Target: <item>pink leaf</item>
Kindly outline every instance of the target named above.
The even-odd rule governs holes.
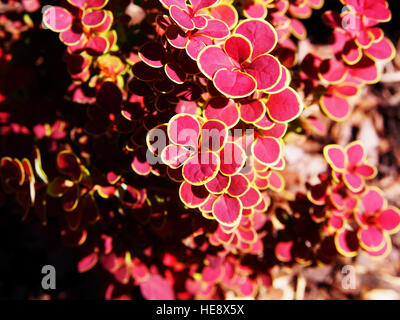
[[[145,299],[150,300],[175,300],[173,289],[169,282],[160,276],[158,275],[151,275],[146,281],[141,283],[140,286],[141,292]]]

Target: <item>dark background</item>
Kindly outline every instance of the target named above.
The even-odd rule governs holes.
[[[21,222],[21,217],[12,198],[7,198],[4,206],[0,208],[0,299],[36,299],[41,298],[64,299],[104,299],[104,279],[110,276],[98,266],[92,271],[83,274],[77,273],[78,249],[65,247],[61,241],[58,226],[51,226],[57,222],[50,220],[48,227],[43,227],[36,221],[25,223]],[[17,64],[21,67],[29,65],[35,74],[35,81],[22,88],[21,94],[30,99],[34,99],[39,94],[45,94],[50,99],[54,98],[60,100],[70,82],[69,76],[62,60],[54,57],[61,57],[65,49],[54,33],[32,30],[23,34],[21,39],[14,44],[12,49],[15,55]],[[341,10],[342,6],[338,0],[325,0],[325,5],[323,9],[313,13],[312,17],[304,22],[307,28],[311,41],[315,43],[327,43],[331,30],[324,25],[320,18],[325,9]],[[400,11],[400,1],[395,0],[389,1],[394,18],[388,23],[381,25],[388,37],[396,44],[400,37],[400,27],[397,15]],[[53,265],[56,269],[56,290],[43,291],[41,287],[42,274],[40,269],[47,264]],[[18,106],[20,113],[32,112],[32,104],[25,103]],[[38,50],[43,57],[43,63],[38,66],[34,64]],[[8,85],[13,82],[21,79],[2,79],[0,86],[6,80]],[[34,19],[40,19],[40,13],[35,13]],[[51,117],[51,114],[43,114],[43,117]],[[41,48],[33,50],[29,48]]]

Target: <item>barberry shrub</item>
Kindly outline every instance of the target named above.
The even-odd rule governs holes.
[[[390,21],[392,15],[386,0],[341,0],[342,12],[324,9],[324,0],[148,0],[140,1],[109,0],[8,1],[9,5],[18,7],[17,15],[1,14],[1,20],[13,25],[15,29],[6,29],[0,47],[0,71],[2,75],[18,74],[29,85],[44,78],[29,71],[16,70],[17,53],[13,44],[34,32],[44,41],[51,41],[59,48],[51,58],[64,61],[61,66],[68,75],[68,85],[51,93],[48,81],[42,87],[43,93],[29,91],[28,97],[18,97],[23,85],[12,84],[0,86],[0,126],[2,138],[0,172],[1,180],[0,205],[11,205],[20,212],[23,223],[41,223],[43,230],[53,227],[65,246],[77,246],[80,258],[77,268],[82,273],[98,268],[106,269],[112,276],[104,279],[106,299],[132,299],[132,288],[138,285],[145,299],[224,299],[229,296],[260,298],[263,288],[273,286],[273,277],[284,267],[312,267],[363,254],[373,258],[385,258],[392,248],[391,235],[400,230],[400,210],[388,203],[384,192],[373,184],[378,169],[370,163],[362,142],[357,140],[344,144],[332,144],[327,123],[348,121],[361,91],[367,86],[379,82],[383,63],[394,59],[395,49],[378,24]],[[285,180],[285,147],[291,134],[301,134],[306,141],[316,136],[325,138],[319,153],[326,158],[326,172],[317,172],[319,180],[295,186]],[[317,10],[322,10],[322,20],[330,29],[331,40],[323,55],[318,52],[300,53],[299,47],[314,30],[302,24]],[[40,46],[27,48],[39,57],[45,45],[36,39]],[[38,73],[43,70],[40,59],[36,61]],[[35,109],[27,114],[19,110],[25,107]],[[299,190],[292,198],[286,195],[294,189]]]

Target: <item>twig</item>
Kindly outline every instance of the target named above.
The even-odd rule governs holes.
[[[297,282],[295,295],[295,299],[298,300],[304,300],[304,296],[306,287],[306,279],[300,273],[297,278]]]

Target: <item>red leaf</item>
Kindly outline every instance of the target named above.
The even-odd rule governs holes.
[[[227,97],[236,98],[246,97],[252,94],[256,90],[257,86],[255,79],[249,75],[243,72],[236,70],[220,69],[215,73],[214,77],[213,82],[216,88]]]
[[[230,227],[233,227],[238,225],[240,221],[242,214],[242,210],[243,208],[241,202],[236,198],[231,197],[225,194],[221,196],[214,202],[212,210],[214,216],[217,221],[223,225]]]
[[[191,208],[193,208],[198,207],[202,205],[207,201],[209,194],[208,190],[203,186],[195,186],[185,181],[181,185],[179,190],[179,194],[181,199],[185,205]]]
[[[396,53],[396,51],[392,43],[389,39],[385,38],[384,38],[378,42],[372,43],[371,46],[366,49],[364,49],[364,52],[372,58],[380,60],[389,60],[393,59]]]
[[[212,152],[202,152],[195,156],[190,159],[184,164],[182,173],[185,180],[195,185],[199,185],[204,184],[209,181],[213,179],[217,174],[220,167],[220,160],[216,154]]]
[[[394,207],[389,207],[388,209],[384,210],[380,213],[376,219],[377,223],[379,224],[381,228],[387,231],[391,234],[393,234],[399,231],[400,229],[400,214],[399,209],[398,209]]]
[[[255,58],[262,54],[269,53],[276,45],[278,38],[275,29],[267,22],[262,20],[254,19],[246,19],[238,25],[235,31],[236,34],[240,34],[244,36],[249,40],[253,47],[253,51],[251,59]]]
[[[204,112],[204,116],[208,119],[214,119],[219,120],[223,122],[230,128],[236,125],[239,120],[240,120],[238,107],[235,102],[231,99],[226,98],[221,96],[209,99]]]
[[[346,163],[345,154],[342,147],[338,145],[328,145],[324,147],[323,151],[325,158],[330,165],[335,171],[342,172],[346,167]]]
[[[161,44],[153,42],[148,42],[144,46],[143,45],[139,51],[139,56],[143,62],[147,64],[152,67],[157,68],[163,67],[164,63],[164,48]]]
[[[48,28],[53,31],[57,32],[61,32],[66,30],[70,28],[71,27],[73,18],[70,12],[66,9],[62,7],[56,6],[52,6],[46,10],[43,15],[43,22],[46,26]]]
[[[169,12],[171,17],[178,25],[180,27],[187,30],[192,30],[196,27],[195,26],[192,19],[188,13],[184,10],[175,5],[171,5],[169,8]]]
[[[286,242],[280,242],[276,245],[275,250],[275,254],[278,260],[285,262],[288,262],[292,260],[292,255],[291,251],[293,246],[293,241],[288,241]]]
[[[60,173],[62,173],[68,176],[73,180],[75,181],[79,181],[81,177],[82,171],[81,173],[80,162],[76,155],[75,155],[70,151],[66,150],[59,153],[58,152],[56,163],[57,161],[57,167]]]
[[[346,99],[341,98],[334,95],[323,95],[320,100],[320,105],[325,114],[330,118],[336,121],[344,121],[350,114],[351,108],[350,110],[350,105]]]
[[[86,11],[82,18],[82,23],[86,26],[90,28],[97,27],[101,25],[106,19],[107,18],[106,11],[104,10],[96,10],[92,11]]]
[[[221,173],[225,175],[232,175],[236,174],[241,170],[245,163],[246,157],[245,151],[237,143],[227,142],[222,150],[221,149],[220,156],[221,162],[220,169]]]
[[[264,54],[257,57],[245,68],[246,72],[253,76],[257,83],[257,90],[267,90],[275,87],[278,83],[281,77],[282,73],[282,69],[280,64],[278,60],[273,56],[268,54]]]
[[[226,54],[222,49],[216,46],[209,46],[199,53],[197,64],[199,68],[202,72],[205,75],[209,78],[212,79],[215,73],[219,70],[225,68],[230,70],[235,66]]]
[[[249,59],[252,53],[252,47],[250,42],[244,36],[240,35],[233,35],[228,38],[225,41],[224,45],[224,49],[228,56],[232,58],[234,60],[240,63],[241,63]]]
[[[344,229],[345,230],[338,231],[335,235],[335,242],[336,248],[338,251],[340,253],[344,256],[349,257],[353,257],[356,255],[359,248],[359,242],[357,238],[357,236],[355,232]]]
[[[238,15],[236,10],[232,5],[223,3],[219,5],[209,9],[210,11],[211,16],[226,23],[226,24],[230,30],[231,29],[237,24],[238,19]]]
[[[190,146],[197,149],[198,145],[198,140],[200,133],[200,125],[198,121],[195,116],[188,114],[178,114],[171,118],[168,124],[168,136],[171,141],[175,144],[185,146]]]
[[[223,175],[219,173],[218,173],[215,178],[214,178],[205,184],[206,187],[209,192],[217,194],[224,192],[228,187],[230,184],[230,177],[228,176]]]
[[[158,275],[151,275],[147,281],[140,283],[141,292],[145,299],[150,300],[175,300],[173,289],[169,282],[160,276]]]
[[[303,104],[298,94],[290,87],[280,92],[271,95],[266,103],[268,113],[271,119],[277,122],[288,122],[293,120],[298,117],[301,113],[303,109]]]
[[[243,195],[248,191],[250,187],[250,183],[246,177],[242,174],[237,174],[230,177],[231,180],[230,183],[227,193],[231,196],[235,197],[239,197]]]
[[[278,162],[282,152],[282,148],[281,144],[278,139],[271,137],[259,137],[252,145],[252,152],[257,160],[265,165],[269,166],[273,165]]]
[[[95,251],[87,256],[81,259],[78,263],[78,271],[81,273],[89,271],[91,269],[97,264],[98,260],[98,255]]]
[[[383,194],[381,190],[375,187],[370,187],[363,195],[361,199],[362,205],[364,209],[365,213],[369,214],[378,212],[383,208],[385,207],[386,203],[386,201]]]

